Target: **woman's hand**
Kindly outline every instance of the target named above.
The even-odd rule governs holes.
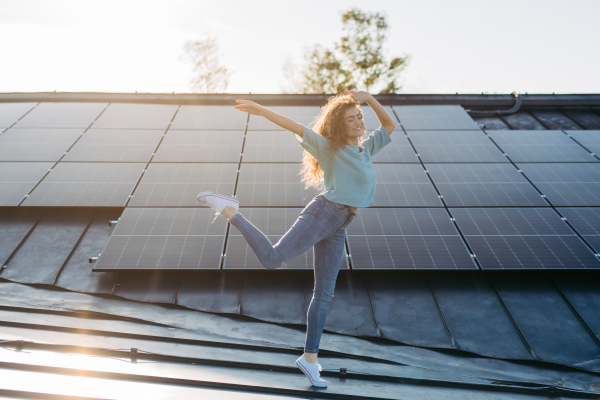
[[[344,92],[345,94],[350,95],[360,104],[361,104],[366,101],[371,96],[369,93],[362,91],[357,91],[345,89]]]
[[[258,115],[262,115],[262,113],[265,108],[262,106],[252,101],[248,100],[237,99],[236,102],[241,104],[236,105],[235,108],[241,111],[248,112],[249,114]]]

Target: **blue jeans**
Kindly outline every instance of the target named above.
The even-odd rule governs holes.
[[[318,353],[319,345],[326,318],[327,311],[333,296],[336,280],[344,255],[346,228],[357,215],[349,207],[327,200],[323,195],[318,195],[304,208],[292,226],[278,242],[273,246],[266,236],[239,213],[233,216],[230,221],[242,234],[264,267],[270,269],[282,267],[288,262],[314,246],[314,253],[313,264],[315,280],[313,295],[307,314],[307,330],[304,351],[308,353]]]

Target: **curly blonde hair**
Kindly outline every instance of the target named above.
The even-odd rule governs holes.
[[[313,131],[322,136],[330,140],[329,152],[332,160],[338,151],[346,146],[347,137],[346,133],[345,116],[347,110],[351,108],[356,108],[362,114],[360,107],[360,103],[355,100],[351,95],[339,94],[328,99],[327,103],[321,109],[320,113],[310,125]],[[324,178],[324,172],[317,159],[304,149],[302,161],[302,168],[299,175],[303,175],[301,181],[305,184],[305,189],[314,188],[319,191],[323,188]],[[363,138],[359,138],[359,146],[364,149]]]

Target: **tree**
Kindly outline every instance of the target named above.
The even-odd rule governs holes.
[[[384,53],[384,45],[389,27],[383,14],[363,12],[354,8],[342,13],[343,35],[339,43],[335,43],[334,50],[329,50],[318,44],[305,49],[304,56],[305,63],[301,72],[299,81],[294,86],[302,93],[338,93],[347,88],[351,89],[360,88],[370,91],[374,87],[380,87],[380,93],[393,93],[399,91],[401,87],[398,82],[399,76],[408,63],[409,56],[397,57],[388,60]]]
[[[191,63],[193,70],[193,77],[190,82],[190,87],[192,92],[211,93],[225,92],[228,86],[231,73],[223,66],[219,62],[219,47],[216,39],[209,36],[207,38],[196,41],[189,41],[185,43],[183,47],[184,51],[181,58]]]

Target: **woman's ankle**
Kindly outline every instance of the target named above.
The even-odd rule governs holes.
[[[310,363],[314,363],[317,362],[317,357],[318,353],[306,353],[305,351],[304,356],[305,360]]]
[[[222,214],[223,215],[230,220],[234,215],[238,213],[238,212],[235,208],[230,206],[227,206],[223,209]]]

